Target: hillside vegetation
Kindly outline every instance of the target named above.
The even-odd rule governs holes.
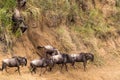
[[[39,80],[39,77],[43,80],[45,79],[48,80],[103,80],[119,80],[120,78],[120,72],[117,70],[120,70],[119,65],[120,61],[120,24],[120,1],[118,0],[27,0],[27,3],[25,8],[20,10],[21,15],[25,18],[25,22],[28,26],[28,28],[26,32],[22,34],[19,29],[16,33],[12,33],[11,29],[12,27],[12,23],[11,19],[13,12],[13,11],[17,6],[16,0],[0,0],[0,53],[1,51],[0,57],[0,61],[2,61],[2,59],[10,57],[14,55],[26,56],[27,57],[29,61],[35,58],[39,58],[40,56],[44,56],[44,54],[42,50],[37,50],[36,47],[40,45],[42,46],[47,45],[51,45],[57,48],[62,52],[69,53],[67,54],[85,52],[90,52],[94,54],[95,55],[95,59],[94,63],[89,63],[87,67],[88,67],[88,71],[87,72],[83,72],[81,67],[77,67],[78,71],[71,68],[70,67],[70,72],[62,74],[57,71],[57,66],[53,72],[49,72],[46,74],[40,77],[41,76],[36,75],[32,76],[29,72],[29,70],[23,69],[22,74],[23,72],[22,78],[14,73],[13,75],[9,73],[1,72],[0,73],[2,80],[5,80],[11,78],[11,80],[19,80],[19,79],[26,80]],[[76,65],[79,66],[83,66],[80,64]],[[15,79],[13,79],[13,76],[16,76]],[[8,75],[10,75],[6,78],[4,78]],[[59,77],[55,77],[59,75],[61,76]],[[26,76],[30,76],[27,79]]]

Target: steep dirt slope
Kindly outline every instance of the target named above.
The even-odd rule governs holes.
[[[23,34],[17,38],[14,38],[13,43],[13,47],[12,45],[13,50],[9,49],[5,52],[3,51],[4,45],[4,44],[0,42],[0,63],[4,58],[9,58],[14,55],[18,55],[27,57],[28,61],[28,65],[25,67],[21,67],[21,74],[23,75],[20,75],[16,72],[14,72],[15,68],[11,69],[12,68],[8,68],[9,73],[4,72],[6,71],[0,72],[0,80],[120,80],[120,58],[120,29],[119,22],[120,18],[119,13],[119,8],[116,8],[117,3],[117,0],[77,0],[62,0],[59,2],[54,3],[50,0],[50,2],[45,0],[46,1],[39,0],[40,4],[36,1],[32,0],[27,0],[30,2],[28,2],[25,10],[21,10],[21,14],[25,17],[25,21],[26,23],[29,27],[27,31]],[[39,58],[44,55],[44,54],[43,50],[37,50],[36,47],[40,45],[42,46],[47,45],[51,45],[57,48],[62,52],[69,53],[67,54],[85,52],[90,52],[94,54],[95,55],[95,59],[93,63],[89,62],[88,63],[86,72],[83,71],[83,68],[82,63],[76,63],[76,69],[73,69],[69,64],[69,72],[65,71],[65,69],[61,72],[59,67],[57,66],[56,65],[52,72],[46,72],[45,74],[39,75],[41,71],[38,68],[37,74],[31,74],[29,70],[29,63],[32,59]],[[1,67],[1,62],[0,65]]]

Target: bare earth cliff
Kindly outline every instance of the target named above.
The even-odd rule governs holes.
[[[10,21],[13,11],[17,6],[17,0],[5,0],[7,1],[1,0],[0,3],[1,4],[0,9],[0,67],[2,64],[2,60],[6,58],[9,58],[14,55],[24,56],[28,58],[28,63],[27,67],[21,67],[21,74],[23,75],[20,75],[16,72],[14,72],[15,68],[8,68],[8,73],[4,71],[0,73],[0,80],[120,80],[120,24],[120,1],[118,0],[27,0],[26,6],[23,8],[19,9],[22,17],[24,17],[25,21],[25,23],[28,27],[28,29],[23,33],[22,34],[19,30],[15,33],[12,33],[10,28],[12,27],[12,23]],[[62,72],[60,72],[60,67],[56,66],[55,67],[52,72],[47,72],[44,74],[40,76],[40,69],[37,70],[37,74],[31,74],[29,68],[29,62],[34,59],[35,59],[45,55],[44,54],[43,50],[39,50],[38,51],[37,46],[42,46],[47,45],[51,45],[57,48],[60,52],[69,53],[67,54],[85,52],[90,52],[94,54],[95,58],[94,62],[88,62],[87,67],[87,71],[85,71],[84,72],[82,63],[75,63],[76,69],[73,69],[68,63],[68,73],[64,68]]]

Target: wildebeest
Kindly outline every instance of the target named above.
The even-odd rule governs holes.
[[[23,22],[23,18],[22,18],[18,9],[16,8],[15,7],[14,12],[12,16],[13,27],[12,28],[12,32],[15,33],[19,27],[19,25]]]
[[[62,53],[62,55],[64,59],[64,63],[62,67],[65,65],[66,67],[66,71],[67,69],[67,65],[66,64],[70,63],[73,67],[75,70],[74,62],[75,64],[75,60],[71,55],[64,53]]]
[[[11,58],[5,59],[2,61],[2,68],[0,70],[3,71],[5,69],[7,73],[7,67],[17,67],[17,71],[18,71],[20,75],[20,65],[23,65],[21,66],[25,65],[26,67],[27,63],[27,59],[23,57],[16,56]]]
[[[73,64],[73,62],[72,57],[65,53],[59,53],[61,54],[54,55],[49,58],[53,61],[53,65],[54,63],[53,67],[55,64],[61,64],[61,71],[64,65],[66,69],[66,71],[68,71],[67,67],[67,63],[69,63]]]
[[[19,27],[22,32],[23,34],[25,32],[28,27],[27,26],[24,22],[24,20],[19,11],[16,7],[14,10],[13,16],[12,14],[12,19],[13,23],[12,32],[15,33],[18,29]]]
[[[27,0],[17,0],[18,7],[21,8],[26,6],[26,4]]]
[[[47,46],[37,46],[37,50],[38,49],[44,48],[46,57],[48,57],[49,54],[51,56],[56,55],[61,53],[58,51],[59,50],[54,47],[50,45],[45,45]]]
[[[42,68],[40,69],[45,68],[46,68],[46,70],[43,72],[46,73],[44,72],[47,71],[47,67],[49,67],[50,71],[53,65],[53,63],[50,59],[44,58],[41,59],[36,59],[31,61],[30,64],[30,70],[32,74],[33,72],[36,73],[36,69],[38,68]]]
[[[86,65],[88,60],[94,61],[94,55],[90,53],[86,53],[82,52],[79,54],[70,54],[71,58],[72,57],[74,62],[73,65],[74,67],[75,62],[83,62],[84,70],[85,72],[86,68]]]

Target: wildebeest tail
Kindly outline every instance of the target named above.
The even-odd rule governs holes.
[[[30,71],[32,74],[34,67],[34,66],[31,62],[30,64]]]

